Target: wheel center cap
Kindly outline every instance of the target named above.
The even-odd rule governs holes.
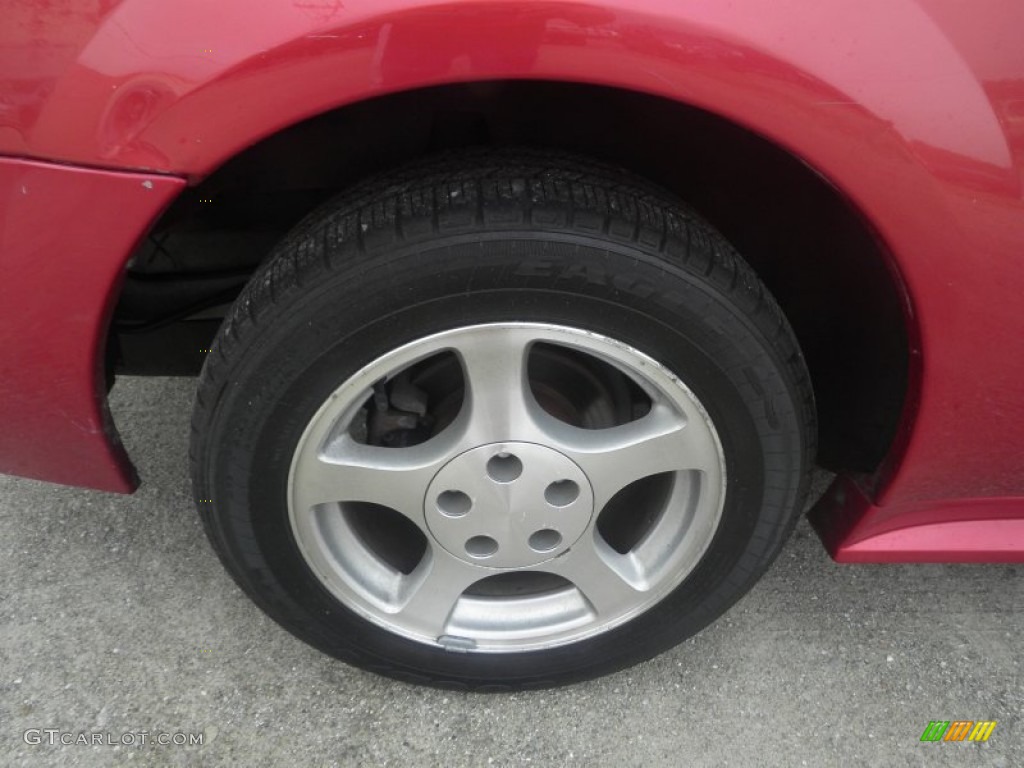
[[[440,546],[459,559],[472,564],[492,568],[521,568],[550,560],[568,550],[588,528],[593,514],[593,494],[589,481],[580,467],[558,451],[534,443],[504,442],[480,446],[458,455],[441,468],[430,483],[424,503],[425,518],[431,534]]]

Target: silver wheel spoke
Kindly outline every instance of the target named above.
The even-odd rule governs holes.
[[[383,448],[358,444],[346,439],[345,449],[329,457],[321,456],[296,466],[293,481],[293,491],[297,507],[308,510],[322,503],[349,501],[369,502],[392,508],[423,528],[423,496],[431,478],[447,455],[447,450],[434,445],[432,441],[408,448]]]
[[[596,508],[600,510],[616,493],[634,481],[659,473],[692,469],[707,471],[715,469],[719,460],[713,439],[702,424],[689,424],[680,416],[663,406],[656,405],[648,415],[635,421],[608,429],[584,430],[561,424],[553,425],[549,430],[558,447],[577,463],[588,476],[593,488]]]
[[[414,573],[409,575],[409,587],[404,599],[395,617],[435,639],[444,634],[447,621],[462,593],[475,582],[487,574],[479,569],[454,558],[439,548],[434,548]]]
[[[599,618],[614,616],[634,606],[641,597],[645,585],[627,555],[621,555],[613,550],[602,540],[591,532],[586,535],[567,553],[548,564],[546,569],[568,580],[579,590],[593,607]]]
[[[463,366],[469,410],[468,438],[472,443],[491,442],[510,439],[529,439],[536,436],[533,402],[527,377],[527,357],[529,337],[514,329],[505,333],[473,335],[461,340],[455,349]]]

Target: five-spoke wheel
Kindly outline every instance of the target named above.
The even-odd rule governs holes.
[[[659,600],[693,569],[710,542],[720,517],[726,477],[721,445],[704,409],[683,383],[648,356],[624,344],[578,329],[544,324],[506,323],[457,328],[408,343],[366,366],[333,393],[311,421],[296,450],[289,481],[291,523],[300,548],[322,583],[343,603],[388,630],[416,640],[479,650],[524,650],[570,642],[620,624]],[[421,412],[400,412],[432,426],[407,446],[369,445],[363,426],[382,409],[395,409],[395,383],[422,400]],[[573,386],[573,365],[609,382],[599,397],[619,388],[633,396],[625,412],[636,418],[599,425],[572,424],[546,410],[535,391],[549,403],[568,402],[572,414],[613,409],[615,403],[586,402],[595,392]],[[444,427],[427,403],[447,403],[455,397],[461,408]],[[367,514],[390,520],[386,537],[361,533]],[[624,542],[618,517],[634,518],[637,504],[645,506]],[[531,354],[540,344],[547,364],[531,365]],[[451,376],[438,375],[446,362],[460,369]],[[416,553],[402,563],[395,552]]]

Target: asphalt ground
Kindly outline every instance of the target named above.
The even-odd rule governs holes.
[[[186,456],[192,380],[124,379],[113,389],[114,414],[145,483],[134,496],[116,496],[0,476],[0,766],[72,765],[331,766],[595,766],[1024,766],[1024,649],[1024,569],[1020,566],[911,565],[839,566],[830,561],[807,523],[802,522],[775,565],[755,589],[716,625],[651,662],[603,679],[562,689],[509,695],[461,694],[396,683],[333,661],[299,642],[257,610],[225,574],[203,535],[190,500]],[[921,734],[931,720],[995,720],[998,724],[986,744],[920,742]],[[172,741],[202,733],[202,745],[154,744],[161,733]],[[80,733],[104,743],[79,745]],[[817,476],[818,492],[829,478]]]

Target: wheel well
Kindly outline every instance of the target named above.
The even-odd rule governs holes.
[[[111,333],[112,366],[125,373],[194,373],[219,322],[218,308],[231,299],[280,237],[315,206],[357,180],[439,150],[482,145],[523,145],[564,149],[612,162],[665,186],[711,221],[739,250],[778,299],[802,346],[812,377],[818,409],[821,463],[834,470],[875,470],[892,444],[908,390],[908,344],[904,292],[890,257],[871,228],[838,190],[798,159],[767,140],[712,114],[658,97],[590,85],[526,81],[500,81],[429,88],[365,101],[314,118],[271,136],[237,156],[180,196],[133,256]]]

